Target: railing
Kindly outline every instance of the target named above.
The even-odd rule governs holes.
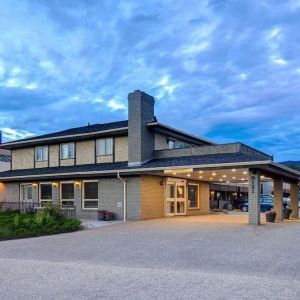
[[[40,211],[49,206],[46,205],[42,203],[20,201],[22,202],[0,202],[0,212],[14,211],[18,211],[26,213],[31,213],[35,212]],[[77,207],[73,206],[54,204],[53,207],[58,210],[59,215],[63,216],[66,218],[76,218],[76,208]]]

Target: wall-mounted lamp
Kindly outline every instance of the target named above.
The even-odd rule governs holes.
[[[33,183],[32,186],[32,188],[37,188],[38,185],[35,183]]]
[[[80,181],[76,181],[75,184],[76,187],[80,187],[81,182]]]
[[[58,183],[57,182],[53,182],[52,185],[53,187],[57,187],[58,185]]]

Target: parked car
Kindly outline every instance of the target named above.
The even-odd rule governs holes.
[[[261,211],[264,212],[270,210],[274,205],[274,196],[272,195],[266,195],[262,194],[261,196],[260,194],[260,203]],[[248,202],[247,202],[240,205],[240,209],[244,212],[247,212],[248,210]],[[288,204],[288,200],[287,198],[283,198],[283,203],[284,209]]]

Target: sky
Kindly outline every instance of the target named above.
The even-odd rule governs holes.
[[[182,130],[201,136],[219,143],[242,142],[274,156],[276,161],[300,160],[300,0],[270,1],[234,0],[193,0],[181,1],[167,0],[131,1],[79,0],[75,1],[19,0],[0,0],[0,128],[3,132],[4,141],[8,141],[95,123],[103,123],[127,119],[127,94],[139,88],[156,98],[155,113],[159,121]]]

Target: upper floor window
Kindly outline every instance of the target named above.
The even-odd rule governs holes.
[[[168,148],[170,149],[174,149],[175,147],[175,140],[171,139],[168,139]]]
[[[113,139],[111,138],[106,138],[102,139],[98,139],[96,142],[96,152],[97,156],[110,155],[114,154],[113,153]]]
[[[75,155],[75,147],[74,143],[64,143],[66,144],[61,144],[61,151],[60,158],[63,159],[73,159]]]
[[[44,161],[48,160],[48,146],[40,146],[35,148],[35,160],[38,161]]]

